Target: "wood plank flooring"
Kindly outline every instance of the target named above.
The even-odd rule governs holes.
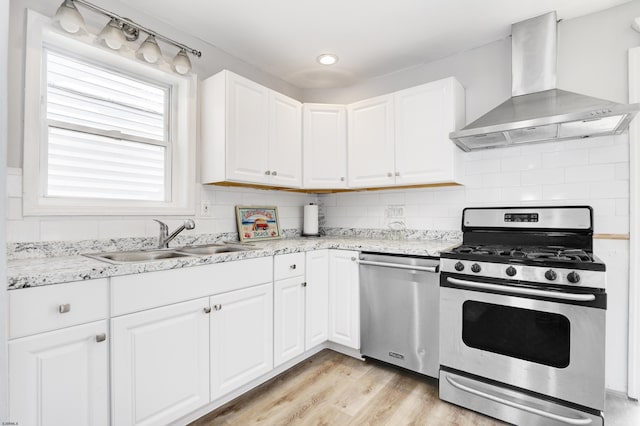
[[[504,425],[504,423],[439,400],[437,381],[377,362],[363,362],[329,350],[324,350],[277,377],[195,421],[191,426],[236,425],[422,425],[481,426]]]

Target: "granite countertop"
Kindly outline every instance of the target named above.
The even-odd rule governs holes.
[[[7,281],[9,290],[57,284],[67,282],[86,280],[195,266],[260,257],[322,249],[339,249],[437,257],[441,251],[446,251],[460,244],[456,240],[435,239],[394,240],[346,237],[323,237],[321,238],[290,238],[253,243],[256,249],[212,255],[169,259],[135,263],[112,264],[80,255],[75,255],[9,260],[7,266]]]

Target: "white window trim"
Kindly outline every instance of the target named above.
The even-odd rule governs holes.
[[[195,203],[194,198],[197,101],[197,79],[195,75],[181,76],[163,68],[142,63],[130,52],[129,57],[97,46],[93,35],[71,36],[52,26],[50,18],[28,9],[25,69],[25,91],[23,188],[23,215],[28,216],[55,215],[191,215],[195,214]],[[143,73],[151,78],[172,85],[172,108],[169,114],[175,120],[170,140],[175,141],[170,148],[171,168],[171,181],[169,185],[170,201],[162,202],[119,200],[81,199],[44,197],[46,180],[43,172],[43,144],[47,137],[47,128],[42,101],[47,87],[42,85],[43,48],[45,44],[53,45],[81,56],[85,56],[118,69],[135,74]]]

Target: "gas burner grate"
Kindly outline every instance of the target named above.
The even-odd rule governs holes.
[[[484,245],[464,245],[454,249],[454,253],[481,256],[494,256],[503,259],[525,259],[542,262],[547,261],[572,262],[577,263],[594,262],[593,257],[588,253],[583,250],[563,247],[559,246],[535,247],[512,247]]]

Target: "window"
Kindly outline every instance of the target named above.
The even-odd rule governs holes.
[[[183,77],[101,48],[88,40],[80,41],[55,31],[48,23],[48,19],[29,10],[28,21],[25,103],[24,215],[77,214],[193,214],[195,99],[195,77]]]

